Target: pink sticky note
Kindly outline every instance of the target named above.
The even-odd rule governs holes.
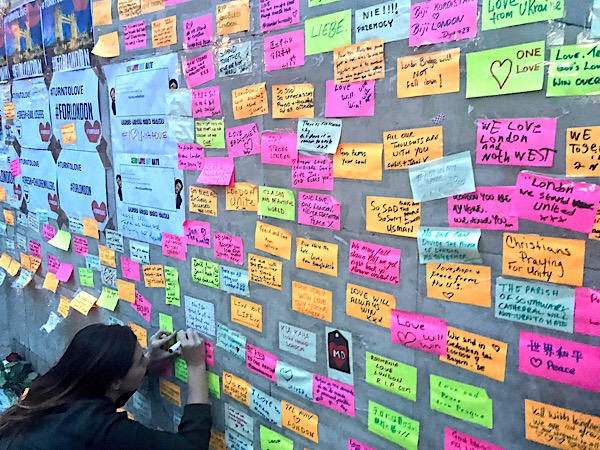
[[[59,281],[64,282],[68,282],[73,272],[73,265],[67,263],[61,262],[59,267],[57,271],[56,272],[56,279]]]
[[[469,435],[456,431],[449,427],[445,427],[444,432],[444,450],[505,450],[505,449],[485,441],[481,440]]]
[[[355,398],[354,387],[317,374],[313,374],[313,401],[318,404],[334,410],[346,415],[353,417],[355,416]]]
[[[190,0],[164,0],[164,5],[167,6],[171,6],[179,4],[188,2]]]
[[[206,248],[211,248],[211,234],[210,223],[206,222],[189,220],[185,220],[183,223],[185,240],[187,244]]]
[[[31,255],[37,258],[42,258],[42,250],[41,245],[39,242],[30,239],[29,244],[29,251]]]
[[[192,91],[192,114],[194,118],[202,118],[221,115],[220,88],[219,86],[213,86]]]
[[[264,164],[272,164],[288,166],[292,166],[294,160],[298,159],[297,140],[297,134],[293,133],[285,133],[263,132],[261,136],[261,162]]]
[[[22,174],[20,163],[20,159],[15,159],[10,162],[10,170],[13,177],[14,178]]]
[[[213,29],[212,14],[209,14],[197,17],[190,19],[184,21],[184,49],[191,49],[209,45],[211,44],[213,35]]]
[[[56,230],[52,225],[48,224],[43,224],[42,230],[43,238],[47,241],[53,238],[56,234]]]
[[[210,50],[194,58],[185,61],[184,69],[185,77],[187,82],[188,88],[193,88],[214,79],[215,75],[212,50]]]
[[[292,187],[302,189],[333,190],[333,160],[325,156],[300,156],[292,163]]]
[[[150,322],[152,306],[153,305],[138,292],[136,290],[135,297],[135,302],[131,304],[132,308],[143,318],[148,322]]]
[[[524,172],[519,172],[513,196],[511,215],[524,219],[581,232],[589,234],[593,228],[600,199],[600,186],[581,182],[568,181]]]
[[[317,193],[299,192],[298,197],[298,223],[311,226],[336,230],[340,230],[340,205],[338,201],[331,196]]]
[[[54,256],[48,253],[47,257],[48,267],[48,271],[56,274],[59,269],[61,264],[59,260]]]
[[[370,80],[336,85],[333,80],[326,80],[326,87],[325,117],[349,117],[374,116],[375,102],[375,80]]]
[[[448,328],[447,324],[444,320],[434,317],[393,309],[392,308],[391,327],[391,341],[415,349],[444,356],[447,356],[447,340]]]
[[[214,235],[214,254],[215,258],[226,260],[239,265],[244,265],[244,249],[243,240],[241,237],[230,235],[225,233],[215,232]]]
[[[600,336],[600,290],[596,290],[582,287],[577,287],[575,290],[575,303],[574,326],[574,332],[585,334],[596,336]]]
[[[122,276],[127,279],[140,282],[140,265],[139,263],[128,258],[124,256],[121,256],[121,266]]]
[[[356,240],[351,240],[349,252],[349,272],[354,274],[363,276],[393,284],[399,284],[401,251],[398,249]]]
[[[275,372],[278,359],[276,356],[248,343],[246,345],[246,368],[273,382],[277,382],[276,374]]]
[[[88,243],[87,239],[79,236],[73,235],[72,239],[73,245],[73,249],[76,254],[84,256],[88,254]]]
[[[256,123],[251,123],[244,125],[226,129],[225,134],[229,156],[234,158],[261,153],[259,129]]]
[[[193,170],[198,171],[202,170],[204,159],[204,149],[202,146],[195,144],[185,144],[179,143],[177,146],[178,169],[183,170]]]
[[[465,0],[449,7],[447,0],[432,0],[411,5],[409,36],[409,46],[413,47],[473,38],[477,35],[477,0]]]
[[[210,185],[233,186],[234,182],[234,162],[233,158],[228,157],[222,158],[206,158],[204,161],[204,166],[200,175],[197,180],[197,182],[205,185]]]
[[[348,438],[348,450],[377,450],[365,444],[352,438]]]
[[[519,347],[519,371],[528,374],[571,385],[590,391],[600,392],[600,348],[567,340],[521,331]]]
[[[133,22],[129,24],[124,25],[123,29],[124,33],[125,50],[128,51],[146,47],[147,43],[146,32],[146,24],[145,20],[138,20],[140,21]]]
[[[554,159],[557,119],[545,118],[528,118],[526,119],[495,119],[478,121],[477,140],[477,164],[511,165],[551,167]]]
[[[265,37],[264,44],[264,59],[266,71],[271,71],[303,66],[305,63],[305,53],[304,30],[299,30],[291,32],[268,37]]]
[[[263,33],[289,26],[293,24],[299,23],[300,19],[299,8],[299,0],[260,0],[260,24],[261,32]]]
[[[213,367],[214,365],[214,343],[213,343],[209,341],[205,340],[205,361],[207,366]]]
[[[162,234],[162,251],[163,255],[167,256],[184,261],[186,261],[187,254],[187,250],[186,241],[184,236],[179,236],[164,232]]]
[[[487,229],[492,230],[508,230],[517,231],[519,223],[518,218],[510,215],[514,187],[510,186],[496,186],[492,187],[477,187],[475,192],[453,196],[448,198],[448,221],[450,227]]]

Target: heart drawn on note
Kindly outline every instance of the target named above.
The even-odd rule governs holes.
[[[253,147],[253,142],[251,137],[244,142],[244,155],[249,155],[252,153]]]
[[[99,141],[101,134],[101,125],[99,121],[95,120],[93,124],[87,120],[84,124],[84,130],[88,140],[91,143],[96,143]]]
[[[330,360],[334,362],[334,363],[338,369],[342,368],[347,362],[348,354],[348,348],[345,346],[336,345],[332,343],[329,343]]]
[[[49,122],[44,123],[46,124],[41,123],[40,122],[38,127],[40,136],[40,137],[43,142],[49,142],[52,135],[51,126]]]
[[[287,381],[289,382],[293,377],[293,373],[291,369],[287,368],[281,368],[280,371],[281,376]]]
[[[541,366],[543,361],[539,358],[532,357],[531,359],[530,357],[530,363],[533,367],[538,368]]]
[[[416,342],[417,338],[415,334],[411,332],[407,332],[405,333],[401,332],[397,332],[397,336],[400,342],[405,345],[408,345],[412,343]]]
[[[436,21],[439,17],[439,13],[435,12],[437,13],[433,13],[432,16]]]
[[[493,77],[496,81],[500,89],[502,89],[506,83],[512,71],[513,64],[511,59],[506,58],[502,61],[498,60],[493,61],[490,67],[490,71]]]
[[[454,295],[454,293],[453,292],[442,292],[442,294],[448,299],[452,299]]]
[[[107,209],[106,204],[102,201],[99,205],[96,200],[94,200],[91,205],[92,211],[95,219],[98,223],[102,223],[106,220],[107,214]]]

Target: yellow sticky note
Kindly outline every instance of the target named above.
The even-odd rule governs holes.
[[[77,142],[77,136],[76,132],[75,123],[71,121],[71,123],[63,125],[60,128],[61,136],[62,140],[62,144],[67,145],[73,144]]]
[[[282,263],[272,259],[249,253],[248,257],[249,279],[254,282],[262,285],[280,290],[282,290]]]
[[[239,211],[258,211],[258,190],[256,186],[252,184],[244,182],[235,182],[233,186],[228,186],[225,188],[226,192],[226,210]]]
[[[366,231],[416,238],[421,219],[421,205],[413,201],[412,199],[384,197],[366,196]]]
[[[34,273],[38,270],[41,265],[41,259],[30,255],[26,255],[23,253],[20,254],[21,258],[21,264],[25,269]]]
[[[142,268],[144,276],[145,287],[156,288],[165,288],[165,279],[163,267],[162,265],[143,265]]]
[[[448,327],[447,356],[440,356],[440,360],[472,372],[503,382],[505,377],[507,344],[503,342],[455,328]]]
[[[232,295],[231,298],[231,321],[255,330],[262,333],[262,305],[236,297]]]
[[[600,205],[599,207],[596,216],[595,222],[592,231],[589,235],[589,239],[596,240],[600,240]]]
[[[159,391],[162,398],[171,402],[180,408],[182,406],[181,399],[181,390],[179,386],[167,380],[160,378],[159,385]]]
[[[64,230],[58,230],[53,238],[48,241],[49,244],[64,251],[68,251],[71,241],[71,234]]]
[[[121,21],[137,17],[141,14],[141,0],[117,0],[117,6],[119,18]]]
[[[165,8],[165,0],[141,0],[141,14],[146,14],[158,11],[166,9]]]
[[[249,0],[236,0],[231,2],[220,4],[216,6],[216,16],[217,34],[220,36],[249,30],[250,26],[250,11]]]
[[[11,259],[9,265],[6,270],[11,276],[15,277],[21,268],[21,267],[20,263],[13,259]]]
[[[452,263],[428,263],[426,266],[427,278],[427,297],[453,302],[486,307],[491,307],[491,268],[486,266],[482,266]]]
[[[7,270],[10,264],[12,259],[8,254],[5,253],[4,252],[0,258],[0,267],[5,270]]]
[[[175,15],[160,19],[152,22],[152,38],[153,48],[155,48],[177,44],[176,19]]]
[[[333,159],[333,170],[335,178],[359,179],[363,180],[382,181],[382,144],[345,143],[339,145]]]
[[[0,186],[0,201],[6,201],[7,199],[6,190],[4,186]]]
[[[69,311],[70,307],[70,303],[69,299],[61,295],[59,304],[58,309],[59,314],[65,318],[68,316]]]
[[[338,245],[326,242],[300,238],[296,238],[296,267],[306,270],[326,274],[332,276],[337,277],[338,273]]]
[[[283,426],[318,444],[318,416],[297,406],[282,400],[281,411],[282,415],[281,420]]]
[[[222,380],[223,378],[223,392],[227,395],[245,405],[250,407],[250,391],[251,385],[246,381],[228,372],[223,371]]]
[[[255,231],[255,246],[257,250],[260,250],[289,260],[291,256],[292,233],[282,228],[258,221],[257,220]]]
[[[402,98],[458,92],[460,88],[460,69],[459,65],[460,49],[456,48],[441,51],[398,58],[397,63],[397,97]]]
[[[98,222],[92,218],[82,217],[83,229],[83,235],[96,239],[99,239],[99,233]]]
[[[227,450],[226,443],[225,433],[211,428],[211,435],[209,445],[209,449],[214,450]]]
[[[396,308],[396,300],[393,295],[383,292],[378,291],[361,286],[348,283],[346,290],[346,315],[390,329],[391,310]]]
[[[72,308],[87,316],[91,308],[93,307],[97,300],[97,298],[88,293],[84,291],[80,291],[71,301],[70,306]]]
[[[112,19],[111,0],[101,0],[99,1],[92,2],[93,23],[94,27],[108,25],[112,24]]]
[[[595,177],[600,176],[600,125],[593,127],[569,128],[566,131],[566,175],[569,177],[580,177],[584,176],[591,177]]]
[[[99,254],[100,264],[106,266],[116,268],[116,263],[115,250],[102,245],[98,245],[98,250]]]
[[[103,287],[101,294],[96,304],[98,306],[109,310],[114,311],[117,305],[119,300],[118,295],[118,291],[105,287]]]
[[[107,34],[100,35],[92,51],[92,53],[98,56],[107,58],[116,57],[120,55],[120,50],[118,33],[119,32],[115,31]]]
[[[272,86],[272,100],[273,118],[314,118],[314,86],[307,83],[305,84],[298,84],[276,85]]]
[[[5,223],[10,226],[14,226],[15,222],[15,219],[14,212],[9,210],[4,209],[3,211],[4,219]]]
[[[142,348],[147,348],[147,330],[144,328],[134,323],[130,322],[129,321],[128,325],[132,330],[136,336],[139,343]]]
[[[267,114],[268,114],[268,104],[266,88],[266,82],[256,84],[232,90],[232,103],[234,118],[235,120],[246,118]]]
[[[4,102],[4,113],[7,120],[14,120],[16,116],[15,113],[15,106],[13,102]]]
[[[217,216],[218,209],[217,194],[213,190],[206,188],[202,188],[195,186],[189,186],[189,211],[212,216]]]
[[[117,286],[119,298],[129,302],[134,303],[135,301],[135,285],[134,283],[119,279],[117,279]]]
[[[424,128],[389,131],[383,133],[383,143],[385,159],[385,170],[407,169],[413,165],[437,159],[443,157],[443,129],[440,125],[439,127],[428,127]]]
[[[292,308],[293,310],[312,317],[329,322],[332,322],[332,292],[328,290],[305,284],[294,281],[292,281]]]
[[[384,43],[384,39],[376,39],[333,49],[334,64],[333,62],[335,84],[341,84],[367,80],[384,78],[385,74]]]
[[[55,274],[49,271],[46,275],[45,280],[44,278],[43,288],[49,290],[54,293],[55,293],[58,287],[59,282],[56,278]]]
[[[585,252],[585,241],[550,237],[528,234],[517,234],[505,233],[503,245],[503,265],[502,274],[512,276],[526,278],[547,282],[577,286],[582,286],[583,279]]]

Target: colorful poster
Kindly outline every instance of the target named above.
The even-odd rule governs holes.
[[[13,82],[12,90],[16,116],[13,125],[15,135],[20,145],[24,147],[44,149],[48,147],[52,134],[51,116],[49,109],[49,94],[43,77],[39,77],[25,80],[18,80]]]
[[[0,19],[0,81],[3,82],[8,81],[11,77],[6,54],[6,44],[4,26],[4,21]]]
[[[409,35],[409,46],[414,47],[473,38],[477,35],[477,0],[464,0],[460,2],[449,2],[445,0],[432,0],[423,2],[412,4],[411,9]]]
[[[49,218],[56,219],[58,211],[57,172],[56,165],[52,153],[47,150],[39,150],[26,148],[22,148],[20,159],[22,174],[16,178],[16,183],[21,185],[22,193],[22,198],[25,202],[28,211],[47,210]]]
[[[8,59],[8,63],[12,70],[12,75],[14,79],[19,79],[43,75],[43,66],[45,63],[45,56],[43,46],[41,19],[41,0],[36,0],[31,2],[17,6],[4,17],[4,27],[6,50],[6,55]]]

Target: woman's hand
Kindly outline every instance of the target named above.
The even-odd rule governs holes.
[[[168,352],[168,349],[171,343],[169,342],[175,337],[175,333],[171,333],[165,330],[160,329],[155,335],[151,336],[147,355],[149,364],[153,364],[164,360],[174,355]]]
[[[204,341],[200,336],[197,331],[189,327],[186,331],[179,331],[177,334],[178,338],[181,343],[181,355],[188,365],[188,367],[193,366],[198,366],[202,367],[205,366],[205,346]]]

